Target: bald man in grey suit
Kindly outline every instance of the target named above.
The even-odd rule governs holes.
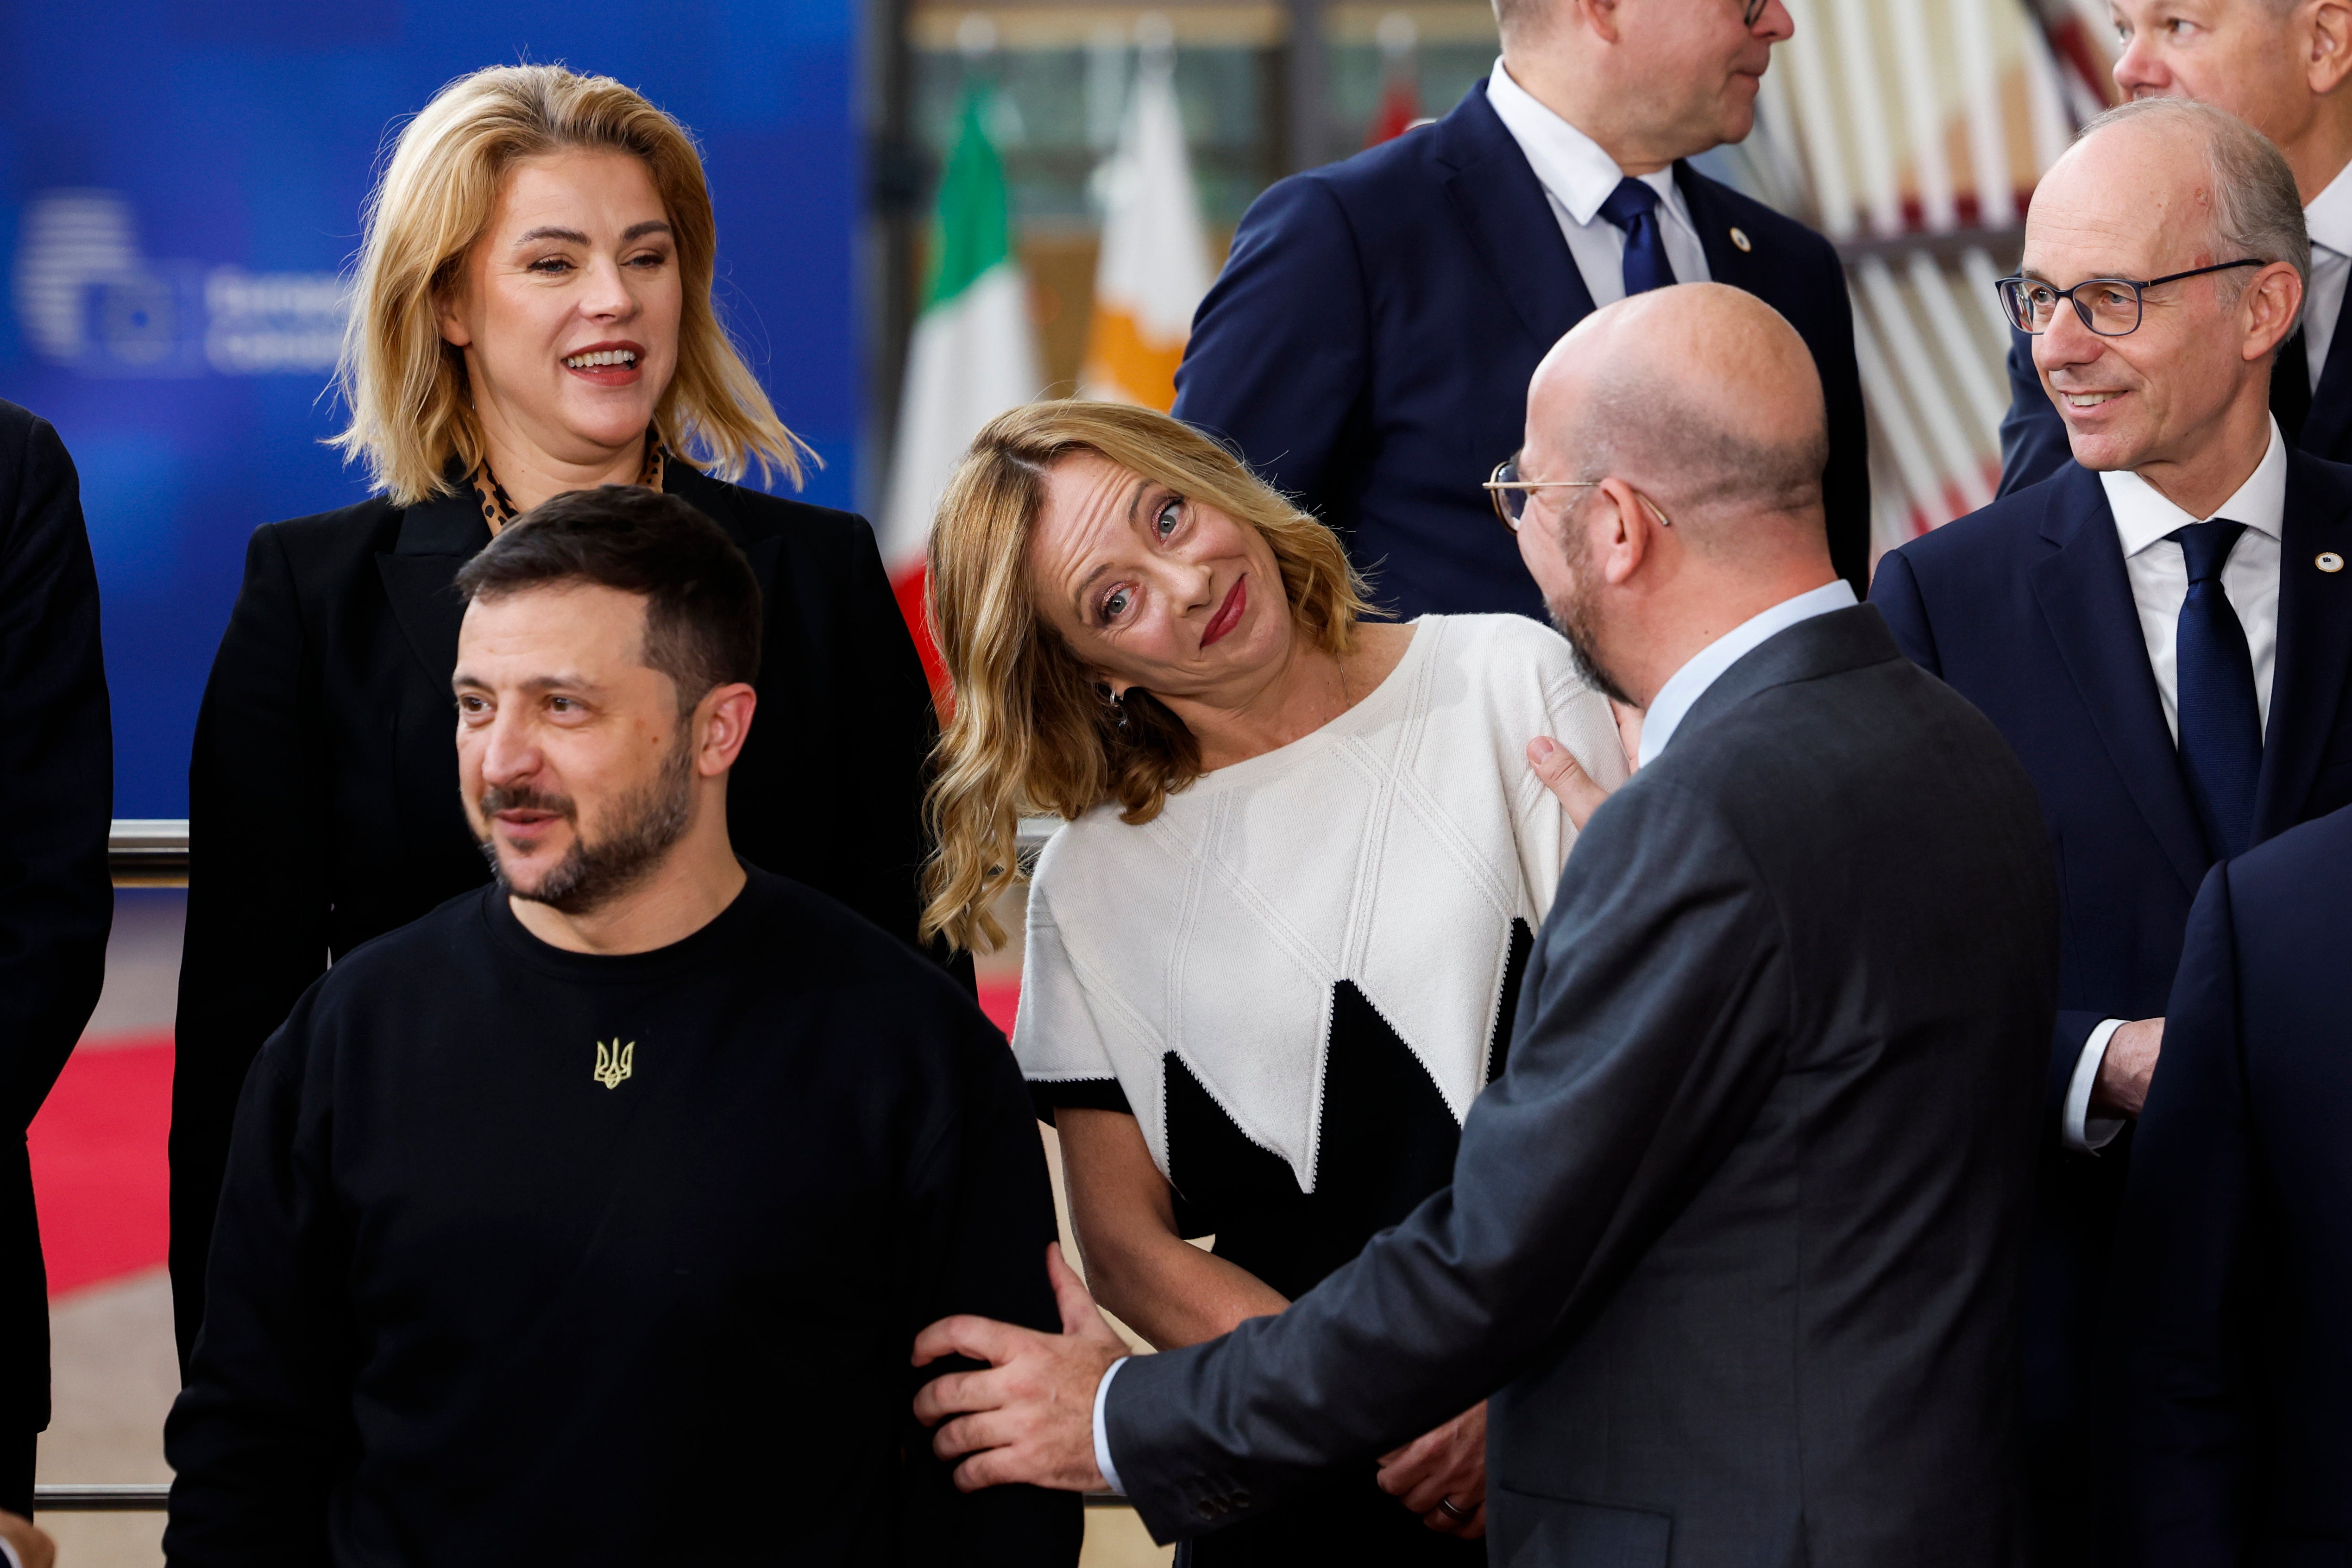
[[[917,1405],[968,1487],[1016,1480],[1124,1490],[1158,1539],[1192,1536],[1273,1507],[1309,1475],[1372,1458],[1491,1394],[1486,1496],[1434,1500],[1469,1530],[1490,1516],[1494,1560],[1511,1564],[1990,1564],[2022,1554],[2016,1363],[2036,1112],[2056,988],[2055,888],[2032,787],[2007,746],[1976,710],[1910,663],[1830,566],[1820,497],[1822,393],[1802,340],[1767,305],[1719,285],[1681,285],[1600,310],[1551,350],[1530,390],[1520,544],[1559,622],[1605,691],[1643,711],[1640,771],[1589,815],[1524,982],[1505,1075],[1471,1107],[1451,1185],[1284,1312],[1193,1348],[1127,1360],[1059,1260],[1064,1335],[948,1319],[918,1340],[918,1360],[961,1353],[993,1364],[929,1384]],[[1596,803],[1540,741],[1530,753],[1578,813]]]

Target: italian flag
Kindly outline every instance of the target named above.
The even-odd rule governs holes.
[[[1175,399],[1174,376],[1183,352],[1192,318],[1212,280],[1207,246],[1187,157],[1184,131],[1172,80],[1172,50],[1145,48],[1114,157],[1105,173],[1106,214],[1095,287],[1087,350],[1079,379],[1083,396],[1170,409]]]
[[[933,515],[948,479],[980,428],[1000,413],[1039,397],[1042,384],[1024,281],[1013,253],[1008,196],[1002,162],[985,130],[986,91],[975,88],[963,101],[959,133],[940,182],[922,306],[910,337],[893,463],[877,538],[895,593],[936,691],[943,686],[943,673],[925,620],[925,553]]]

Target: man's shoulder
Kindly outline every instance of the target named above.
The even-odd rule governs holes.
[[[819,993],[850,997],[862,1016],[876,1022],[968,1024],[983,1019],[971,995],[940,966],[840,901],[807,884],[749,866],[748,892],[758,900],[748,940],[766,956],[782,988],[806,995]]]
[[[2334,922],[2339,937],[2344,930],[2343,910],[2347,886],[2352,886],[2352,807],[2347,807],[2287,830],[2229,862],[2227,870],[2232,906],[2240,915],[2298,919],[2315,916]]]
[[[2104,497],[2096,476],[2070,461],[2053,476],[1998,498],[1985,507],[1908,541],[1888,554],[1899,558],[1916,575],[1944,574],[1977,575],[2016,570],[2046,556],[2054,546],[2052,533],[2071,531]]]
[[[1754,253],[1766,258],[1794,257],[1811,270],[1825,266],[1836,269],[1842,286],[1843,275],[1833,244],[1818,231],[1685,162],[1679,172],[1686,198],[1735,225],[1748,238]]]

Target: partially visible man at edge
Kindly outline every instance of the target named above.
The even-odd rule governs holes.
[[[176,1479],[164,1548],[172,1563],[500,1564],[1074,1563],[1082,1526],[1076,1500],[1032,1492],[961,1499],[909,1419],[908,1347],[918,1327],[953,1306],[1054,1321],[1042,1257],[1056,1225],[1027,1093],[1005,1043],[947,973],[835,901],[736,859],[725,794],[754,713],[761,612],[753,569],[720,528],[677,497],[611,486],[558,496],[505,529],[457,574],[466,607],[454,677],[462,799],[498,878],[339,960],[263,1048],[244,1090],[210,1260],[209,1306],[165,1439]],[[815,1360],[794,1352],[820,1335],[834,1348]]]
[[[1748,136],[1772,45],[1794,31],[1784,0],[1494,0],[1502,57],[1446,118],[1339,163],[1277,182],[1244,215],[1223,270],[1200,308],[1176,379],[1175,415],[1232,442],[1259,473],[1339,533],[1380,602],[1409,620],[1425,612],[1544,613],[1542,596],[1507,539],[1496,530],[1477,482],[1520,444],[1529,375],[1559,338],[1597,308],[1659,286],[1711,280],[1742,288],[1769,303],[1804,339],[1820,373],[1829,424],[1822,495],[1832,565],[1859,596],[1868,582],[1869,487],[1864,413],[1843,270],[1825,238],[1694,170],[1688,158]]]
[[[2127,99],[2181,96],[2221,108],[2245,120],[2275,142],[2294,173],[2312,245],[2312,260],[2301,328],[2282,345],[2268,397],[2287,443],[2330,461],[2352,461],[2352,346],[2338,355],[2338,326],[2352,270],[2352,0],[2108,0],[2120,47],[2112,72]],[[2013,331],[2008,363],[2013,402],[2001,427],[2003,496],[2051,476],[2072,459],[2066,428],[2037,369],[2029,335]]]
[[[2188,99],[2129,103],[2094,120],[2042,181],[2028,217],[2021,275],[2005,296],[2032,329],[2035,361],[2062,397],[2074,457],[2054,476],[1885,555],[1871,595],[1906,653],[1983,710],[2016,750],[2034,780],[2065,906],[2059,1010],[2046,1068],[2033,1271],[2029,1283],[2025,1385],[2037,1538],[2049,1563],[2095,1560],[2107,1538],[2094,1507],[2093,1469],[2112,1401],[2097,1373],[2137,1301],[2111,1296],[2106,1286],[2137,1116],[2155,1071],[2189,906],[2210,866],[2352,800],[2352,469],[2294,450],[2267,409],[2273,361],[2301,303],[2308,253],[2292,174],[2275,149],[2235,117]]]
[[[1127,1360],[1070,1271],[1056,1272],[1066,1333],[1056,1336],[962,1318],[928,1328],[917,1354],[986,1356],[992,1370],[943,1375],[918,1396],[962,1484],[1120,1485],[1163,1541],[1260,1514],[1320,1468],[1369,1458],[1489,1393],[1487,1502],[1492,1560],[1517,1568],[1791,1568],[1810,1563],[1982,1568],[2021,1560],[2015,1360],[2032,1164],[2033,1088],[2055,990],[2055,898],[2029,779],[1980,714],[1905,660],[1878,617],[1832,574],[1820,517],[1821,392],[1809,354],[1785,320],[1737,289],[1689,284],[1603,308],[1556,347],[1529,389],[1521,549],[1600,688],[1644,710],[1642,769],[1590,815],[1535,946],[1502,1076],[1470,1106],[1449,1186],[1289,1306],[1209,1343]]]

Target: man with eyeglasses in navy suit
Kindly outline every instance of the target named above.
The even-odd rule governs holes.
[[[2270,404],[2289,444],[2331,461],[2352,462],[2352,345],[2339,353],[2337,328],[2352,274],[2352,0],[2108,0],[2120,47],[2112,76],[2127,98],[2184,96],[2237,114],[2276,143],[2294,175],[2313,249],[2301,328],[2281,346],[2270,392]],[[2008,361],[2013,402],[2001,427],[2002,496],[2048,476],[2071,460],[2066,426],[2040,381],[2028,336],[2014,332]]]
[[[2210,866],[2352,799],[2352,470],[2293,449],[2269,411],[2270,379],[2303,300],[2310,255],[2293,172],[2273,145],[2232,115],[2182,99],[2129,103],[2095,120],[2042,180],[2029,214],[2021,272],[2001,294],[2066,424],[2073,456],[2056,474],[1883,557],[1871,594],[1905,651],[1990,716],[2033,776],[2058,870],[2063,909],[2060,1003],[2047,1073],[2035,1247],[2029,1283],[2025,1389],[2036,1531],[2045,1562],[2079,1562],[2104,1546],[2089,1503],[2108,1406],[2095,1374],[2148,1303],[2106,1291],[2135,1119],[2164,1048],[2164,1017],[2191,902]]]
[[[1822,378],[1831,438],[1823,486],[1832,565],[1859,595],[1867,589],[1869,487],[1864,413],[1844,274],[1823,237],[1694,170],[1686,159],[1748,136],[1771,46],[1794,31],[1783,0],[1494,0],[1503,49],[1493,70],[1447,117],[1342,162],[1278,182],[1243,217],[1223,271],[1200,307],[1177,378],[1176,415],[1232,442],[1260,473],[1339,532],[1381,602],[1402,614],[1511,612],[1541,618],[1542,597],[1507,538],[1496,529],[1477,481],[1520,445],[1528,379],[1549,347],[1597,308],[1665,284],[1713,281],[1739,287],[1770,303],[1806,341]]]

